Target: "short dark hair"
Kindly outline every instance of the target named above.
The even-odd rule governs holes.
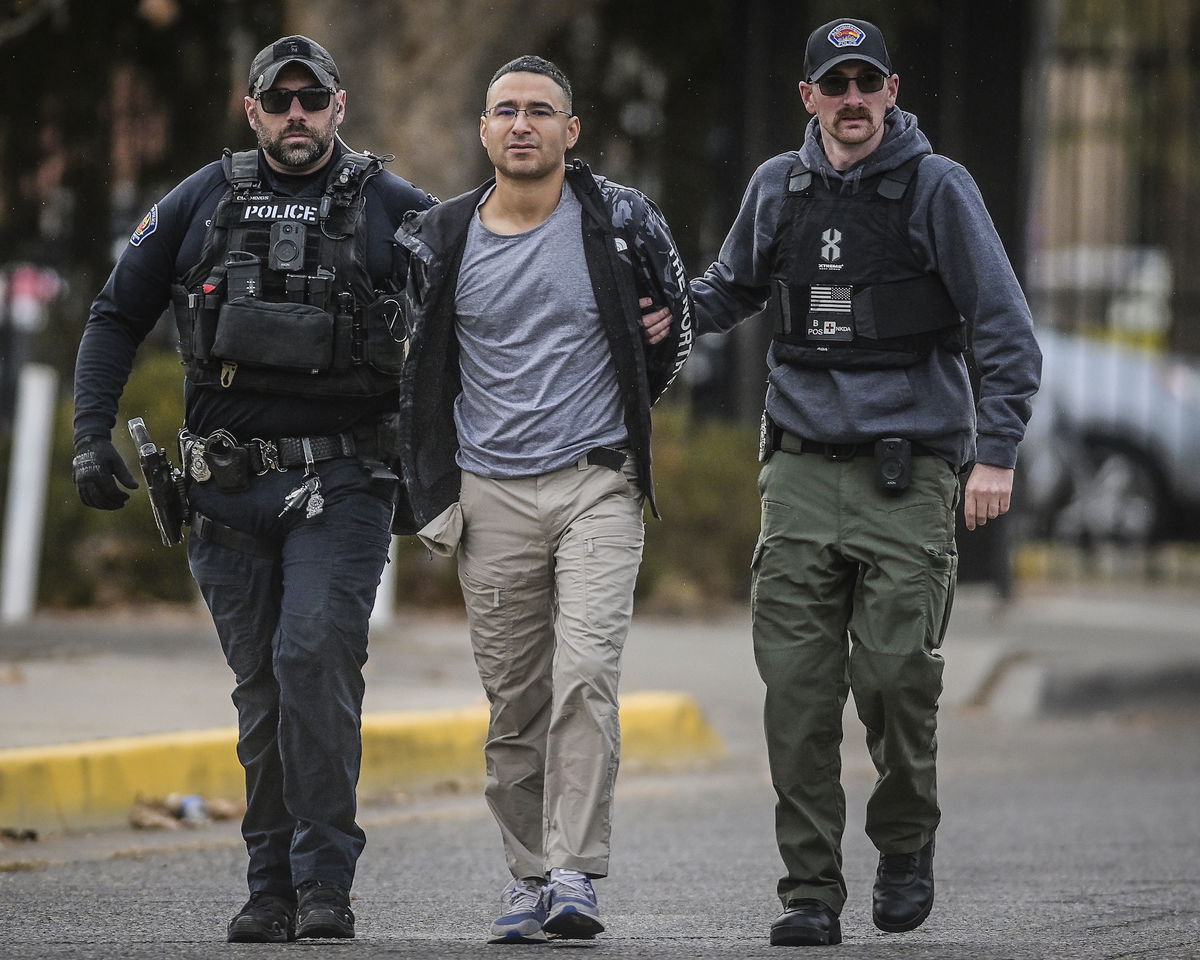
[[[549,77],[563,90],[566,100],[566,107],[570,111],[572,102],[572,94],[570,82],[560,68],[553,63],[541,57],[533,55],[524,55],[513,60],[498,69],[489,82],[488,89],[499,79],[506,74],[517,72],[526,72],[538,74]]]

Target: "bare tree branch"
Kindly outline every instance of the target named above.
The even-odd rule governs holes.
[[[44,19],[65,13],[69,0],[41,0],[32,5],[27,11],[0,24],[0,47],[11,41],[17,40],[32,30]]]

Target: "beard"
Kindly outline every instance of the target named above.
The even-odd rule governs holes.
[[[304,124],[290,124],[277,134],[265,130],[262,124],[256,124],[256,131],[260,145],[266,154],[283,166],[296,169],[304,169],[318,161],[330,147],[337,130],[335,113],[331,111],[328,122],[323,126]],[[305,133],[308,139],[302,142],[285,144],[285,138],[298,132]]]

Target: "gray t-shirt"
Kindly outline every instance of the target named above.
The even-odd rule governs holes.
[[[484,226],[477,210],[470,224],[456,291],[456,305],[462,388],[453,408],[459,441],[458,466],[474,474],[495,478],[535,477],[573,463],[594,447],[627,444],[615,367],[599,315],[582,244],[581,204],[565,182],[561,200],[548,219],[530,231],[509,236],[495,234]]]

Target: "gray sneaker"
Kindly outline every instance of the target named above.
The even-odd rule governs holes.
[[[548,939],[542,928],[546,913],[543,903],[543,891],[545,881],[537,877],[513,879],[504,889],[501,896],[501,915],[491,924],[488,944],[535,944],[546,943]]]
[[[544,888],[543,901],[547,916],[541,927],[546,934],[563,939],[590,939],[605,929],[600,919],[596,894],[588,878],[553,880]]]

